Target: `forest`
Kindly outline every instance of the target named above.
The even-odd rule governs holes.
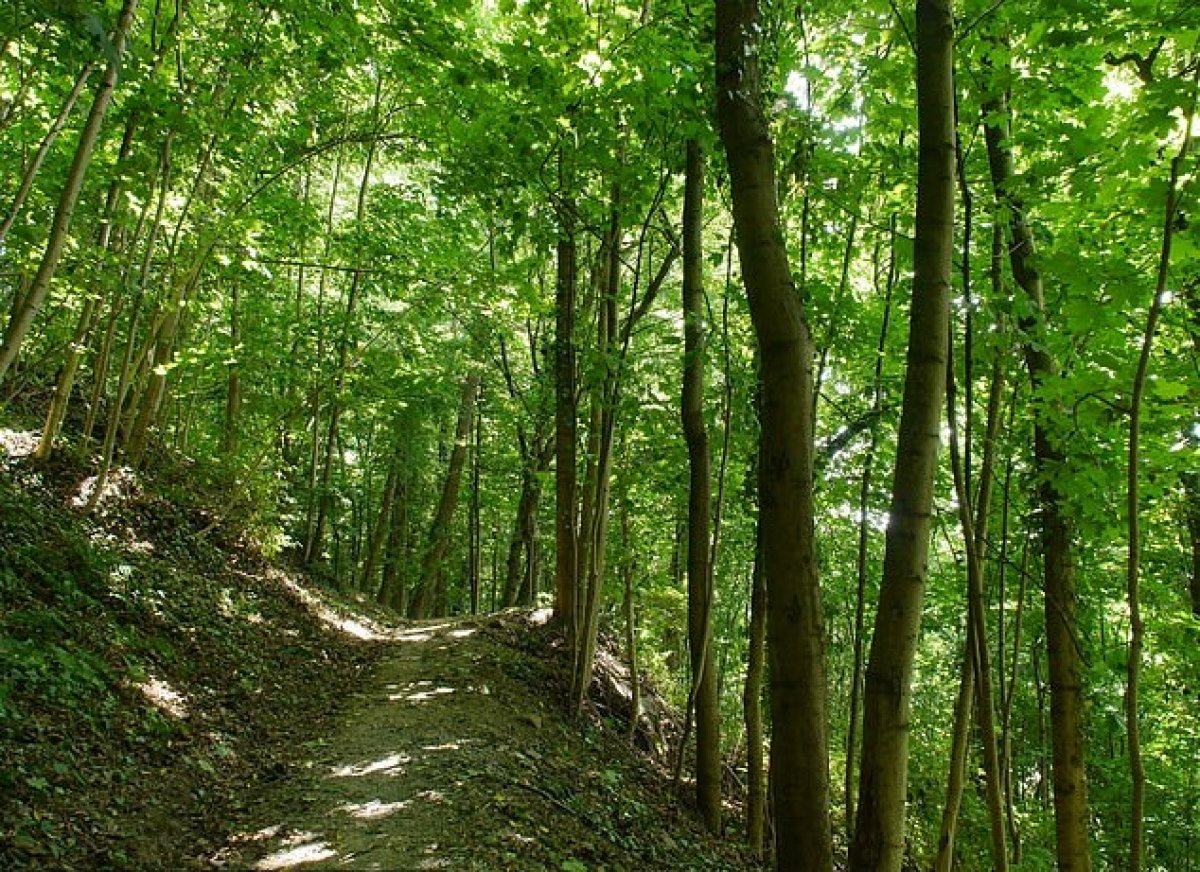
[[[1194,0],[714,0],[7,0],[0,20],[0,426],[35,433],[24,468],[78,470],[73,512],[87,517],[132,479],[178,463],[209,493],[201,532],[223,531],[335,593],[406,621],[550,608],[566,671],[556,702],[570,718],[593,711],[599,652],[614,649],[627,664],[631,735],[659,692],[683,725],[670,767],[685,769],[689,808],[704,829],[778,870],[1197,870],[1200,852],[1200,232],[1196,220],[1200,7]],[[14,622],[21,573],[2,574],[4,657],[34,656]],[[0,687],[0,723],[16,720],[23,678],[6,667]]]

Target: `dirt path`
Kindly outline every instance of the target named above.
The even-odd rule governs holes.
[[[261,799],[254,814],[264,826],[235,839],[220,859],[232,866],[269,870],[294,868],[417,869],[461,868],[478,846],[470,842],[481,826],[495,827],[486,807],[487,776],[498,754],[516,754],[505,726],[519,717],[508,701],[490,687],[486,676],[493,674],[498,662],[487,662],[487,643],[460,644],[479,630],[474,625],[442,623],[398,632],[395,653],[380,664],[369,685],[352,703],[340,733],[315,745],[306,772],[283,782]]]
[[[747,868],[742,861],[703,837],[666,791],[661,779],[608,734],[565,723],[551,705],[547,663],[508,644],[517,632],[495,621],[432,623],[398,632],[394,647],[350,705],[338,733],[311,745],[304,763],[250,800],[238,834],[205,863],[239,869],[523,869],[582,870]]]

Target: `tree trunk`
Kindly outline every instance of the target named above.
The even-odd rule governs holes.
[[[855,766],[863,680],[866,595],[867,591],[870,524],[868,514],[875,459],[879,442],[878,422],[882,412],[883,390],[882,372],[891,317],[892,298],[898,276],[895,248],[895,216],[889,222],[889,258],[885,286],[884,309],[877,345],[872,387],[872,424],[860,482],[858,538],[856,565],[857,584],[855,601],[853,650],[853,667],[846,746],[845,779],[845,817],[848,839],[852,841],[855,807]],[[878,247],[875,260],[878,265]]]
[[[228,365],[225,413],[222,439],[224,452],[231,457],[237,452],[238,444],[239,415],[242,399],[240,370],[238,358],[241,353],[240,310],[239,284],[235,279],[231,287],[229,320],[230,332],[230,348]]]
[[[391,517],[398,487],[399,475],[399,458],[394,454],[389,464],[385,482],[381,497],[377,520],[369,537],[366,556],[364,561],[358,586],[359,590],[369,592],[379,589],[374,586],[374,579],[386,541],[393,526]]]
[[[437,587],[449,543],[450,528],[457,502],[462,470],[465,462],[468,438],[479,384],[479,376],[471,372],[464,384],[459,411],[454,444],[444,485],[432,525],[426,550],[422,564],[421,577],[414,595],[409,617],[420,619],[427,617],[430,607],[437,602]]]
[[[719,705],[712,640],[713,569],[709,562],[709,525],[711,509],[709,445],[703,410],[706,335],[702,243],[704,165],[698,141],[691,139],[687,141],[683,226],[683,288],[684,350],[681,419],[689,457],[688,546],[688,621],[692,688],[696,722],[696,802],[708,832],[718,835],[721,827],[721,763],[719,737]]]
[[[729,167],[734,218],[742,272],[761,358],[762,394],[762,434],[759,488],[763,570],[766,584],[773,730],[771,754],[779,869],[819,872],[832,869],[826,706],[825,636],[816,565],[812,487],[813,448],[811,342],[789,267],[777,207],[774,149],[760,101],[758,59],[760,26],[757,0],[717,0],[716,11],[717,117]]]
[[[84,66],[61,108],[41,142],[31,161],[24,171],[18,189],[15,194],[8,214],[0,225],[0,250],[4,249],[4,241],[33,186],[34,181],[45,158],[65,125],[78,98],[95,68],[94,62],[88,62]]]
[[[1058,865],[1060,872],[1089,872],[1092,866],[1088,838],[1088,809],[1083,726],[1082,655],[1077,645],[1076,584],[1071,545],[1071,525],[1057,481],[1065,454],[1053,432],[1052,411],[1042,402],[1034,401],[1034,447],[1044,573],[1045,612],[1051,704],[1052,765]],[[1015,172],[1010,140],[1011,113],[1006,93],[985,99],[982,107],[990,174],[997,201],[1008,215],[1010,264],[1013,276],[1028,298],[1034,313],[1019,324],[1026,336],[1024,353],[1035,395],[1042,384],[1057,375],[1058,366],[1044,347],[1032,339],[1045,319],[1042,280],[1035,264],[1036,248],[1021,200],[1014,189]]]
[[[4,378],[14,361],[34,319],[46,298],[68,239],[73,214],[100,131],[118,79],[120,63],[135,16],[138,0],[125,0],[111,40],[113,54],[96,94],[78,143],[68,176],[56,208],[50,232],[39,268],[29,289],[15,305],[0,348],[0,382]]]
[[[1180,171],[1191,146],[1196,104],[1195,88],[1200,76],[1200,64],[1193,77],[1193,93],[1182,143],[1170,166],[1158,269],[1133,382],[1130,401],[1127,476],[1127,596],[1130,615],[1130,630],[1125,701],[1126,728],[1131,778],[1130,812],[1131,822],[1129,870],[1140,872],[1143,863],[1145,775],[1141,752],[1138,706],[1144,630],[1139,593],[1140,546],[1139,497],[1140,426],[1142,405],[1154,336],[1162,310],[1170,270],[1173,233],[1179,212],[1178,193]]]
[[[896,872],[903,862],[911,681],[927,572],[927,555],[948,347],[948,314],[954,234],[955,162],[953,64],[953,20],[949,0],[918,0],[916,8],[917,38],[917,97],[919,148],[913,290],[904,393],[878,609],[866,677],[859,803],[849,866],[857,872]]]
[[[578,577],[576,527],[576,407],[574,331],[577,257],[576,252],[574,203],[567,199],[565,157],[559,154],[559,198],[556,210],[558,225],[556,289],[555,364],[555,402],[556,528],[555,598],[554,615],[565,627],[568,651],[575,652],[578,629],[575,618]]]
[[[746,679],[743,694],[743,712],[746,729],[747,757],[747,789],[746,814],[747,846],[753,858],[762,860],[764,853],[764,826],[766,818],[766,775],[764,763],[764,742],[761,699],[764,675],[764,653],[766,629],[766,591],[761,549],[761,524],[755,530],[755,554],[752,568]]]

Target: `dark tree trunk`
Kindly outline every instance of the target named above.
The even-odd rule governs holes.
[[[816,566],[812,488],[813,450],[811,340],[790,270],[778,212],[774,149],[760,101],[757,40],[762,31],[756,0],[717,0],[716,11],[717,117],[729,167],[734,219],[741,266],[761,359],[762,389],[762,439],[759,481],[763,571],[766,584],[772,715],[772,775],[778,868],[814,872],[832,869],[826,706],[825,632]]]

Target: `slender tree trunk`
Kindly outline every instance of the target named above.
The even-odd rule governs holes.
[[[470,611],[472,615],[478,614],[480,605],[481,565],[480,487],[481,467],[480,463],[482,418],[477,412],[475,416],[473,448],[471,454],[471,493],[470,502],[468,566],[470,601]]]
[[[52,453],[54,440],[58,434],[66,415],[79,366],[84,354],[84,345],[105,299],[100,293],[89,295],[81,312],[70,344],[67,350],[39,443],[34,455],[37,460],[47,460]],[[114,225],[123,186],[122,174],[118,171],[109,185],[96,246],[102,264],[104,255],[108,253],[113,242]],[[137,114],[127,122],[118,156],[117,167],[123,167],[132,149]],[[85,438],[90,438],[91,420],[83,430]],[[104,368],[98,368],[98,381],[103,381]],[[114,312],[120,291],[113,293]],[[0,249],[4,235],[0,232]],[[89,419],[93,412],[89,408]]]
[[[709,446],[703,411],[706,336],[702,242],[704,163],[697,140],[687,141],[683,226],[683,292],[684,350],[681,419],[689,457],[688,548],[688,614],[689,644],[696,725],[696,802],[707,830],[716,835],[721,829],[721,765],[719,735],[719,706],[712,641],[713,570],[709,562],[709,524],[711,511]]]
[[[633,554],[634,545],[631,535],[629,511],[629,500],[627,486],[620,505],[620,527],[622,551],[621,573],[623,592],[622,612],[625,625],[626,656],[630,675],[631,710],[629,722],[629,740],[633,741],[640,723],[641,711],[641,685],[638,667],[634,583],[636,564]]]
[[[955,159],[953,63],[953,21],[950,0],[918,0],[916,7],[917,41],[917,97],[919,146],[913,298],[911,309],[905,384],[879,603],[866,677],[859,803],[849,866],[856,872],[896,872],[904,859],[909,717],[912,673],[927,572],[928,543],[948,349],[948,313],[954,235]]]
[[[376,523],[373,528],[368,542],[367,551],[360,577],[358,588],[366,593],[377,589],[374,584],[374,578],[390,532],[393,528],[392,514],[399,482],[399,458],[394,454],[389,464],[385,483],[380,500],[380,505]]]
[[[160,183],[154,215],[144,248],[128,322],[127,334],[115,391],[108,412],[98,471],[85,510],[89,513],[95,509],[103,493],[114,459],[124,403],[132,385],[136,370],[135,351],[137,344],[137,330],[153,255],[157,242],[171,179],[171,153],[174,136],[169,133],[161,147],[159,165]],[[149,210],[149,199],[145,207]]]
[[[1188,583],[1188,589],[1193,617],[1200,621],[1200,474],[1188,473],[1183,476],[1183,489],[1185,497],[1184,515],[1191,555],[1191,570]]]
[[[1083,729],[1082,658],[1079,648],[1076,615],[1077,594],[1071,543],[1071,526],[1058,482],[1064,458],[1063,448],[1053,433],[1052,410],[1043,402],[1034,402],[1034,457],[1039,480],[1038,497],[1044,567],[1045,616],[1050,684],[1054,795],[1058,865],[1060,872],[1089,872],[1092,867],[1088,836],[1089,819],[1085,770],[1085,746]],[[1010,263],[1014,278],[1028,298],[1034,312],[1019,325],[1026,335],[1025,360],[1035,390],[1057,376],[1058,366],[1042,345],[1033,341],[1039,325],[1045,322],[1042,280],[1035,264],[1036,248],[1021,200],[1014,189],[1016,178],[1010,142],[1011,115],[1007,95],[1002,93],[984,101],[983,112],[990,173],[996,199],[1008,214]]]
[[[419,619],[427,617],[431,606],[437,604],[439,578],[449,544],[450,529],[457,502],[462,470],[465,462],[470,426],[473,417],[480,376],[471,372],[464,383],[459,411],[454,444],[444,485],[434,518],[422,564],[421,577],[414,595],[409,616]]]
[[[401,564],[406,558],[409,494],[409,483],[398,476],[393,506],[389,523],[386,548],[386,554],[381,575],[381,582],[376,594],[376,601],[402,614],[406,614],[406,590],[402,579]]]
[[[778,213],[774,149],[760,100],[758,58],[760,26],[757,0],[717,0],[716,11],[717,117],[729,167],[734,219],[742,272],[762,363],[762,435],[759,489],[770,662],[772,722],[771,762],[779,869],[818,872],[832,869],[826,705],[825,633],[816,566],[812,488],[813,450],[811,340],[790,271]]]
[[[898,275],[895,247],[895,216],[889,222],[889,258],[885,285],[884,308],[877,345],[872,386],[872,410],[873,420],[860,483],[858,538],[856,565],[857,580],[854,617],[853,666],[847,735],[844,791],[845,795],[845,817],[849,842],[853,837],[853,825],[855,814],[855,767],[863,681],[866,595],[869,570],[869,536],[871,527],[868,516],[871,489],[879,437],[878,422],[882,412],[883,390],[882,372],[891,317],[892,298]]]
[[[582,705],[591,683],[598,632],[606,552],[611,467],[618,389],[617,371],[624,359],[624,350],[616,347],[617,315],[616,298],[620,285],[620,229],[617,194],[614,190],[606,245],[601,246],[597,306],[597,330],[596,345],[605,362],[603,376],[594,388],[591,427],[589,434],[589,459],[579,537],[578,564],[581,575],[580,595],[582,599],[576,606],[580,630],[577,640],[573,694],[575,709]]]
[[[68,239],[74,211],[99,134],[118,79],[120,63],[136,13],[138,0],[125,0],[111,40],[113,54],[95,96],[60,197],[40,265],[28,292],[23,295],[13,310],[0,349],[0,382],[14,362],[37,313],[45,301]]]
[[[1127,595],[1130,614],[1130,630],[1125,701],[1126,727],[1131,779],[1130,809],[1131,819],[1129,870],[1139,872],[1143,866],[1145,774],[1141,751],[1138,705],[1144,630],[1139,594],[1140,544],[1139,494],[1140,428],[1142,404],[1154,337],[1162,310],[1170,269],[1173,232],[1178,216],[1178,192],[1180,171],[1191,146],[1196,106],[1195,87],[1200,78],[1200,61],[1193,78],[1193,93],[1184,136],[1178,153],[1171,162],[1164,214],[1161,248],[1155,285],[1147,317],[1130,397],[1127,478]]]
[[[230,338],[230,351],[227,366],[227,383],[225,413],[222,438],[224,452],[230,457],[237,453],[239,441],[239,416],[242,400],[240,368],[238,358],[242,352],[241,343],[240,304],[239,283],[235,280],[230,287],[230,309],[229,316]]]
[[[762,710],[762,693],[764,678],[767,594],[761,552],[761,525],[757,524],[755,535],[755,551],[751,579],[750,611],[748,625],[747,670],[743,694],[743,712],[746,729],[747,757],[747,784],[746,819],[747,845],[752,857],[760,861],[764,855],[764,827],[766,819],[766,778]]]
[[[967,635],[970,642],[967,655],[972,660],[976,687],[976,709],[983,751],[987,801],[991,828],[992,867],[999,872],[1007,872],[1008,861],[995,732],[994,700],[988,643],[981,549],[982,541],[976,534],[962,461],[958,450],[953,373],[949,363],[947,378],[947,402],[950,425],[950,452],[956,497],[967,562],[968,590],[968,615],[973,632]],[[990,490],[991,455],[988,456],[982,481],[984,488]],[[990,407],[990,423],[999,419],[999,400]],[[989,427],[988,452],[994,440],[994,429]],[[981,500],[988,496],[981,493],[980,511],[986,519],[986,508]],[[996,367],[997,377],[1002,377],[1002,369]]]
[[[321,423],[322,383],[319,369],[324,363],[326,344],[326,330],[324,314],[324,303],[329,271],[323,269],[319,278],[315,315],[317,324],[316,364],[311,393],[311,436],[308,473],[308,499],[307,503],[304,547],[302,560],[305,565],[311,565],[319,558],[323,534],[323,523],[319,530],[318,519],[324,508],[324,499],[321,483]],[[339,149],[335,162],[328,207],[326,213],[324,259],[329,260],[333,240],[335,212],[342,171],[342,153]]]
[[[556,511],[555,616],[565,627],[568,651],[575,655],[578,629],[575,616],[578,579],[576,525],[576,405],[574,332],[577,258],[576,252],[574,203],[567,198],[566,157],[559,155],[559,199],[556,209],[558,225],[556,291],[555,362],[555,423]]]
[[[15,194],[8,214],[0,225],[0,251],[4,248],[3,243],[17,216],[25,202],[43,162],[66,123],[75,104],[95,68],[94,63],[89,62],[84,65],[72,88],[30,162],[23,172],[21,181]]]

